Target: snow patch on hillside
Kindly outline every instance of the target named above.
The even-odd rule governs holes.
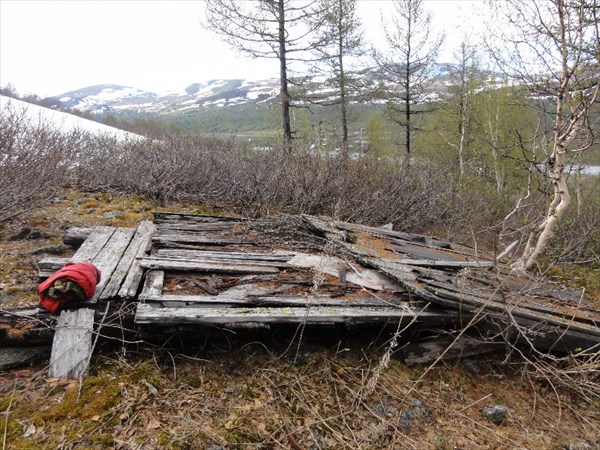
[[[107,135],[121,140],[132,139],[141,139],[141,136],[96,122],[73,115],[32,104],[19,100],[3,96],[0,96],[0,110],[3,115],[12,112],[24,116],[31,126],[50,126],[64,133],[68,133],[77,130],[96,135]]]

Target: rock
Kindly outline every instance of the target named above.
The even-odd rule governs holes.
[[[0,370],[6,370],[27,365],[43,359],[49,358],[50,354],[51,348],[47,346],[41,347],[5,347],[0,349]]]
[[[16,233],[8,237],[8,241],[27,240],[43,239],[50,238],[48,234],[40,230],[34,229],[33,230],[27,227],[24,227]]]
[[[31,231],[26,237],[27,240],[42,239],[46,239],[50,237],[48,234],[40,230],[31,230]]]
[[[393,223],[388,223],[378,227],[384,230],[394,231],[393,230]]]
[[[491,406],[487,405],[482,409],[482,414],[493,423],[497,425],[501,424],[506,420],[508,412],[507,406],[503,405],[493,405]]]
[[[481,373],[481,369],[480,367],[474,360],[470,359],[463,359],[461,363],[462,367],[467,371],[472,373],[477,374]]]
[[[41,247],[30,252],[31,255],[47,254],[60,255],[66,251],[72,248],[71,246],[63,244],[57,244],[59,245],[54,245]]]
[[[400,421],[402,429],[404,433],[409,433],[412,427],[413,422],[415,418],[412,409],[406,409],[408,410],[403,410],[400,415]]]
[[[103,217],[108,219],[121,217],[124,214],[120,211],[110,211],[103,214]]]
[[[391,417],[395,414],[396,410],[397,409],[390,405],[385,404],[381,401],[380,401],[376,404],[375,409],[375,411],[387,417]]]
[[[416,399],[411,399],[411,407],[408,408],[402,411],[400,415],[400,419],[402,428],[405,433],[408,433],[412,427],[414,420],[428,420],[432,418],[430,413],[420,400]]]
[[[9,236],[8,239],[10,241],[24,240],[28,236],[31,231],[31,229],[26,227],[24,227],[16,233],[12,235]]]

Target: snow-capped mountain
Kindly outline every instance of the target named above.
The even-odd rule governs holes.
[[[193,84],[183,89],[166,92],[151,92],[135,88],[111,84],[106,84],[88,87],[65,93],[48,99],[61,108],[75,109],[96,115],[130,113],[153,116],[175,114],[205,107],[216,107],[266,104],[276,98],[279,93],[280,86],[277,77],[265,80],[251,81],[240,79],[223,79]],[[311,76],[307,75],[294,80],[292,89],[297,88],[302,90],[310,96],[319,96],[322,100],[331,95],[334,100],[337,92],[324,77]],[[363,73],[355,74],[356,84],[359,92],[358,97],[377,103],[376,93],[380,88],[383,81],[374,70],[366,69]],[[448,79],[449,65],[439,64],[427,95],[427,101],[434,100],[439,93],[444,91],[449,83]]]
[[[131,87],[109,84],[93,86],[69,92],[50,98],[56,105],[63,108],[75,109],[101,115],[109,113],[130,112],[145,114],[166,114],[206,106],[224,106],[266,102],[277,96],[279,89],[277,79],[258,81],[247,81],[239,79],[232,80],[212,80],[205,83],[195,83],[179,91],[173,91],[161,93],[150,92]]]

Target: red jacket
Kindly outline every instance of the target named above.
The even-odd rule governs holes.
[[[83,290],[88,300],[94,296],[96,287],[101,278],[101,272],[93,265],[87,262],[75,263],[67,262],[63,268],[59,270],[38,286],[38,295],[42,306],[53,314],[67,301],[50,298],[47,293],[48,289],[53,286],[54,282],[58,279],[64,279],[73,281],[79,285]]]

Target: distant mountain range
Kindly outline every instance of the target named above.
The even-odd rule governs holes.
[[[276,97],[279,91],[278,79],[273,79],[258,81],[247,81],[240,79],[230,80],[212,80],[205,83],[195,83],[179,91],[173,91],[161,93],[150,92],[135,88],[111,84],[96,85],[72,91],[47,99],[61,108],[74,109],[91,113],[95,115],[116,114],[125,112],[149,115],[160,115],[180,112],[201,107],[241,105],[245,104],[266,102]]]
[[[195,83],[181,90],[158,93],[135,88],[111,84],[96,85],[72,91],[46,99],[61,108],[72,109],[88,112],[94,115],[118,114],[136,114],[148,116],[182,115],[201,108],[269,104],[279,94],[279,80],[275,78],[256,81],[249,81],[241,79],[213,80],[202,83]],[[449,69],[448,64],[439,64],[435,71],[436,75],[430,87],[430,93],[434,98],[447,88]],[[326,97],[334,92],[323,77],[307,77],[303,79],[308,92]],[[364,94],[372,94],[379,86],[379,80],[375,73],[367,70],[359,76],[360,91]]]

